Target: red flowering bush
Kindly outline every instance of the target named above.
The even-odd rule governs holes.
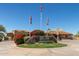
[[[25,43],[24,42],[24,35],[22,34],[15,34],[14,40],[16,44],[17,45]]]
[[[15,37],[15,39],[20,39],[24,37],[24,35],[22,34],[16,34]]]

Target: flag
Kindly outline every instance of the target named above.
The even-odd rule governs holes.
[[[29,24],[32,24],[32,16],[30,16],[29,19]]]
[[[46,25],[49,25],[49,18],[47,17]]]
[[[41,4],[40,9],[41,13],[44,9],[44,8]]]

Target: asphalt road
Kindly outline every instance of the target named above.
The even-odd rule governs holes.
[[[64,43],[68,45],[67,47],[57,48],[20,48],[15,45],[13,41],[6,41],[0,42],[0,56],[79,56],[79,40],[64,40],[60,42],[63,43]]]

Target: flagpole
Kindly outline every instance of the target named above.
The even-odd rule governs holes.
[[[49,25],[48,27],[49,24],[49,18],[47,16],[47,23],[46,21],[47,29],[47,34],[48,32],[49,27],[48,29]],[[48,37],[48,34],[47,35]]]
[[[31,27],[32,23],[32,16],[30,16],[29,19],[29,28]],[[30,33],[29,31],[29,36],[31,36]],[[29,29],[29,30],[30,30],[31,29]]]
[[[40,29],[41,31],[42,24],[43,16],[43,12],[44,8],[41,4],[40,6]]]
[[[40,13],[40,29],[41,31],[42,23],[42,10]]]

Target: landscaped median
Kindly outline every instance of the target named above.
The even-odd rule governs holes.
[[[66,44],[58,43],[37,43],[33,44],[24,44],[18,45],[18,47],[25,48],[54,48],[63,47],[68,46]]]
[[[45,32],[40,30],[35,30],[31,32],[30,35],[31,36],[25,36],[24,34],[20,33],[16,33],[14,40],[16,45],[19,47],[26,48],[51,48],[64,47],[68,45],[60,43],[59,42],[58,44],[57,39],[50,35],[45,35]]]

